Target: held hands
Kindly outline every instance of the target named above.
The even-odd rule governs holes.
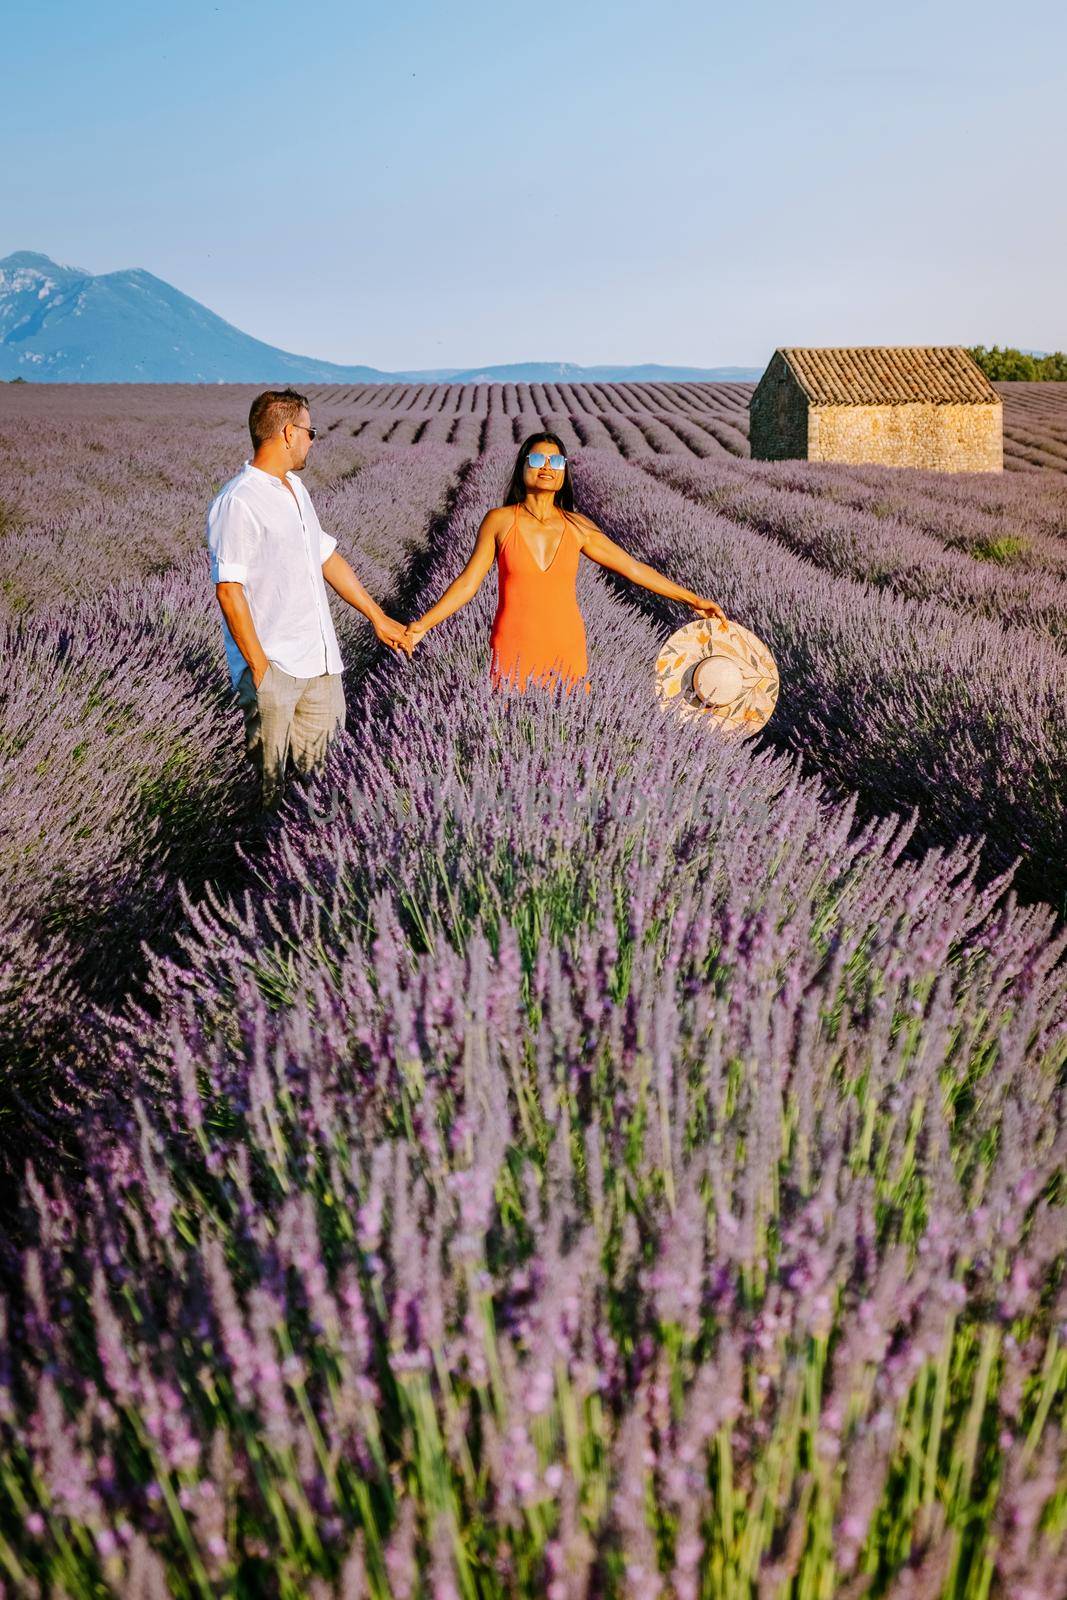
[[[409,655],[413,652],[414,648],[420,643],[422,639],[430,630],[421,618],[415,618],[406,625],[406,629],[410,646]]]
[[[690,602],[694,610],[700,615],[708,619],[719,622],[721,628],[728,628],[729,620],[723,610],[712,600],[697,597]]]
[[[410,658],[416,645],[429,630],[417,620],[409,624],[403,624],[382,613],[372,620],[376,635],[382,642],[395,651],[402,651]]]
[[[400,649],[410,657],[413,645],[408,627],[383,613],[372,619],[374,630],[379,640],[394,650]]]

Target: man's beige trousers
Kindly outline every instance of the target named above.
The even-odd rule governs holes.
[[[245,668],[235,689],[244,715],[246,750],[256,770],[264,808],[275,808],[284,791],[287,761],[291,757],[295,770],[304,777],[323,764],[329,743],[345,724],[345,703],[340,674],[324,674],[308,678],[293,677],[271,663],[256,690],[250,668]]]

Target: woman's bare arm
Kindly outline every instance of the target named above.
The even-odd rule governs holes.
[[[584,554],[603,567],[658,595],[690,605],[702,615],[720,620],[724,624],[728,622],[725,612],[713,601],[698,595],[693,591],[674,582],[646,563],[637,560],[600,530],[590,519],[577,513],[569,513],[571,521],[579,527]]]
[[[482,520],[471,556],[463,569],[447,588],[435,604],[407,626],[415,643],[430,629],[446,619],[467,604],[478,591],[495,558],[496,548],[496,531],[507,512],[502,508],[493,508]]]

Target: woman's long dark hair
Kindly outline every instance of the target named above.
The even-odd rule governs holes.
[[[514,468],[503,503],[505,505],[520,504],[525,498],[527,490],[524,481],[525,457],[538,442],[551,442],[561,454],[566,455],[567,451],[561,439],[552,432],[541,430],[528,436],[520,446]],[[555,492],[554,503],[565,511],[575,511],[573,487],[569,462],[564,469],[563,482],[559,490]]]

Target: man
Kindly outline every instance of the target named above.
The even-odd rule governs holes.
[[[253,457],[220,491],[207,513],[207,538],[229,669],[245,718],[246,749],[256,769],[264,808],[274,809],[283,795],[288,757],[303,776],[322,764],[328,744],[344,725],[345,705],[341,681],[342,665],[324,583],[369,619],[379,639],[391,648],[412,651],[407,628],[381,611],[320,525],[307,490],[296,475],[305,467],[315,436],[306,397],[290,388],[264,391],[254,400],[249,415]]]

